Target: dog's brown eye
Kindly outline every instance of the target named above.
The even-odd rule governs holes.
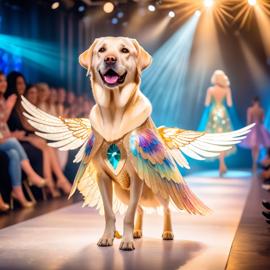
[[[102,46],[99,50],[100,53],[105,52],[107,50],[103,47]]]
[[[123,53],[129,53],[129,50],[126,48],[122,48],[121,51]]]

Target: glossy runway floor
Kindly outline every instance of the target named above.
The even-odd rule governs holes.
[[[214,270],[225,269],[232,242],[242,213],[249,189],[251,177],[247,172],[232,172],[223,179],[216,177],[216,172],[204,172],[206,173],[185,177],[194,192],[215,212],[207,217],[193,216],[186,214],[173,214],[173,221],[175,241],[161,241],[162,223],[162,217],[157,215],[146,215],[144,221],[144,239],[134,241],[137,249],[133,252],[118,251],[120,240],[115,240],[114,247],[104,248],[99,248],[96,243],[103,230],[103,217],[99,216],[95,210],[88,208],[81,208],[81,202],[6,228],[0,231],[0,269],[87,269],[141,269],[149,269],[153,270],[164,269],[193,269]],[[122,230],[122,216],[117,216],[117,229]]]

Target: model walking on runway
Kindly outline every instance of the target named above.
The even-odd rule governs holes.
[[[227,110],[225,104],[229,107],[233,106],[232,105],[232,99],[231,95],[230,82],[228,78],[225,73],[221,70],[217,70],[212,74],[211,82],[213,86],[208,88],[205,103],[205,107],[211,106],[206,127],[206,131],[210,133],[219,133],[228,132],[233,130],[230,118]],[[220,177],[227,171],[227,167],[225,161],[225,156],[229,153],[234,152],[232,151],[228,152],[222,152],[219,157],[219,171]]]
[[[247,123],[256,123],[256,125],[252,130],[248,136],[246,138],[240,145],[241,146],[252,150],[253,170],[253,172],[256,172],[257,168],[257,162],[259,154],[259,150],[261,146],[266,148],[270,147],[270,134],[266,129],[263,124],[264,118],[264,111],[262,107],[260,105],[260,101],[258,97],[253,98],[253,104],[247,110]]]

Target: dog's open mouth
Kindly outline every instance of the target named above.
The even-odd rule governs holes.
[[[99,71],[101,77],[104,83],[111,87],[114,86],[121,84],[125,81],[125,78],[127,74],[127,72],[126,72],[122,75],[120,75],[112,69],[110,69],[106,71],[107,72],[103,74]]]

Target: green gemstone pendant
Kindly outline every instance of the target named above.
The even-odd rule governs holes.
[[[119,163],[119,162],[121,159],[121,154],[120,150],[116,144],[111,144],[108,149],[107,152],[107,158],[110,163],[112,166],[115,171],[117,167]]]

